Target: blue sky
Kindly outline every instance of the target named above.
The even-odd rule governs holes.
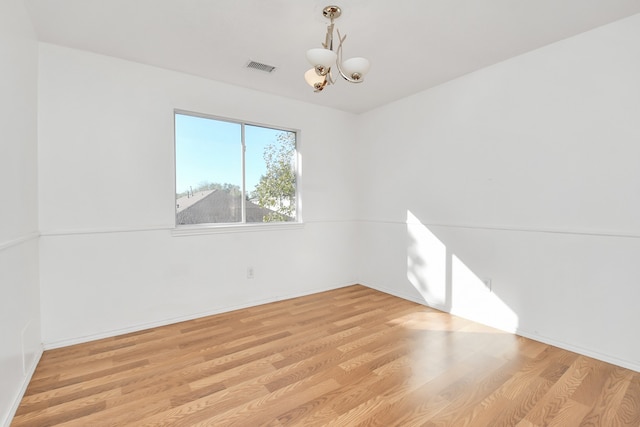
[[[218,183],[229,183],[241,186],[242,182],[241,169],[241,125],[237,123],[227,122],[180,114],[175,114],[176,160],[176,193],[187,191],[191,185],[195,189],[201,182]],[[245,142],[247,147],[245,155],[246,175],[246,190],[250,194],[266,170],[263,158],[264,146],[276,141],[277,134],[283,132],[279,130],[249,125],[245,125]]]

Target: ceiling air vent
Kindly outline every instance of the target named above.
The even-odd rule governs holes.
[[[266,72],[269,73],[273,72],[276,68],[277,67],[273,66],[253,61],[251,61],[247,64],[247,68],[253,69]]]

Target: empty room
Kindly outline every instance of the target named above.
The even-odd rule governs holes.
[[[396,1],[193,0],[1,0],[0,5],[0,317],[0,425],[7,426],[324,426],[640,426],[640,0]]]

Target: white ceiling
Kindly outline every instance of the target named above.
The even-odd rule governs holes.
[[[363,112],[525,52],[640,12],[640,0],[396,0],[392,2],[376,0],[279,0],[25,0],[40,40],[174,70],[346,111]],[[303,81],[303,74],[310,67],[305,58],[306,49],[321,46],[328,21],[322,15],[322,8],[335,3],[344,11],[335,24],[346,37],[344,57],[365,56],[372,62],[371,70],[362,84],[351,84],[341,80],[317,94]],[[245,68],[250,59],[276,66],[277,70],[270,74]]]

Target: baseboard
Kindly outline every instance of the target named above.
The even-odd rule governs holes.
[[[430,304],[425,300],[421,298],[404,293],[397,290],[388,288],[375,284],[369,284],[361,283],[362,285],[375,290],[410,301],[442,311],[448,312],[445,307],[439,307],[438,305],[434,305]]]
[[[279,295],[269,298],[258,300],[253,300],[243,304],[220,307],[206,311],[173,318],[163,319],[158,321],[140,324],[125,328],[112,330],[100,333],[68,339],[49,342],[44,343],[44,350],[50,350],[70,346],[126,334],[182,322],[251,307],[305,296],[358,284],[354,281],[321,288],[316,288],[302,292]]]
[[[628,369],[636,372],[640,372],[640,364],[613,356],[582,347],[577,346],[550,338],[518,329],[514,334],[527,338],[569,351],[585,356]]]
[[[41,347],[38,352],[33,359],[31,366],[29,366],[20,389],[5,419],[1,425],[5,427],[9,427],[21,402],[21,401],[34,374],[38,364],[42,356],[43,352],[43,348]]]

